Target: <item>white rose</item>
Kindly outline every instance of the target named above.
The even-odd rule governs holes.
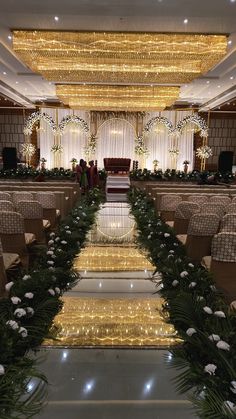
[[[169,250],[169,251],[170,254],[174,254],[175,253],[174,250]]]
[[[194,265],[192,263],[188,263],[188,265],[189,267],[194,268]]]
[[[151,239],[151,234],[149,234],[147,238],[150,239]]]
[[[213,312],[211,308],[207,306],[203,307],[203,310],[208,314],[213,314]]]
[[[166,237],[166,238],[170,236],[170,234],[168,233],[164,233],[164,237]]]
[[[34,313],[34,309],[31,307],[26,307],[26,310],[28,314],[33,315]]]
[[[47,269],[51,271],[55,271],[55,268],[51,266]]]
[[[210,334],[208,338],[213,342],[221,341],[220,340],[220,336],[216,334],[212,334],[211,336]]]
[[[55,296],[55,291],[53,289],[49,289],[48,291],[50,295]]]
[[[55,265],[54,264],[54,261],[47,261],[47,264],[51,266]]]
[[[55,292],[58,294],[60,294],[61,290],[59,289],[61,288],[55,287]]]
[[[51,232],[50,235],[51,238],[54,238],[55,237],[55,233],[53,232]]]
[[[4,375],[5,373],[5,369],[3,365],[1,363],[0,366],[0,375]]]
[[[26,280],[30,279],[32,277],[29,275],[24,275],[22,279],[23,280],[25,281]]]
[[[79,220],[80,220],[80,217],[77,216],[76,219]]]
[[[205,366],[204,369],[205,372],[210,374],[211,375],[215,375],[215,372],[217,368],[217,366],[213,364],[209,364]]]
[[[211,285],[210,287],[213,292],[216,292],[217,290],[215,286],[216,285]]]
[[[54,244],[54,240],[49,240],[48,243],[49,247],[50,246]]]
[[[18,323],[16,321],[12,320],[8,320],[6,323],[6,325],[10,326],[13,330],[15,330],[19,328]]]
[[[186,334],[191,337],[193,334],[197,333],[197,331],[193,328],[189,328],[188,330],[187,328]]]
[[[26,315],[27,314],[25,310],[23,308],[19,308],[14,311],[14,315],[18,318],[20,318]]]
[[[226,316],[224,312],[222,311],[216,311],[215,310],[214,315],[221,318],[226,318]]]
[[[56,242],[60,241],[60,237],[56,237],[55,240]]]
[[[229,401],[225,401],[224,404],[226,408],[227,408],[232,412],[236,412],[236,406],[233,402]]]
[[[25,293],[24,297],[25,295],[25,298],[32,299],[34,296],[34,294],[30,292],[26,293]]]
[[[51,256],[52,255],[54,254],[53,251],[49,250],[48,252],[47,250],[47,255]]]
[[[21,303],[21,299],[18,297],[11,297],[11,300],[13,304],[17,304]]]
[[[64,227],[67,231],[70,227],[68,225]]]
[[[230,350],[230,345],[226,342],[222,340],[218,341],[216,345],[218,349],[220,349],[228,351]]]
[[[70,230],[66,230],[66,234],[71,235],[72,234]]]
[[[24,327],[20,327],[19,331],[18,332],[23,338],[27,337],[28,333],[26,329]]]
[[[197,301],[203,301],[204,299],[204,297],[202,296],[198,296],[197,299]]]
[[[62,239],[61,244],[66,245],[67,243],[64,239],[63,241]]]
[[[86,217],[86,213],[83,212],[82,214],[85,218]]]
[[[12,281],[10,282],[9,282],[5,285],[5,289],[6,291],[10,291],[10,290],[14,284],[14,282]]]
[[[231,381],[231,383],[230,383],[232,387],[230,387],[231,393],[232,391],[235,395],[236,393],[236,381]]]
[[[180,277],[183,278],[189,275],[187,271],[183,271],[180,273]]]
[[[160,247],[161,248],[163,248],[167,246],[165,244],[161,244]]]
[[[174,280],[172,283],[172,286],[176,287],[179,283],[179,281],[178,280]]]
[[[197,283],[196,282],[192,282],[189,284],[189,288],[193,288],[196,287]]]

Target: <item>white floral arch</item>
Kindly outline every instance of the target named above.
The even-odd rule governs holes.
[[[33,113],[26,119],[23,131],[25,135],[31,135],[35,124],[36,123],[41,120],[45,121],[50,127],[53,133],[56,134],[57,132],[57,126],[55,122],[51,116],[44,112],[37,111]]]

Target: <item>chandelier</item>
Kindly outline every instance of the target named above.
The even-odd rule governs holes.
[[[173,34],[152,33],[84,32],[75,32],[17,30],[13,32],[13,48],[17,55],[35,72],[39,73],[48,80],[56,82],[97,83],[130,83],[134,84],[145,83],[163,83],[180,84],[189,82],[210,70],[215,64],[221,60],[226,53],[227,37],[223,35]]]
[[[60,100],[71,107],[77,109],[102,110],[114,110],[141,111],[162,110],[169,106],[171,106],[179,96],[179,87],[161,86],[151,86],[137,85],[133,86],[115,85],[77,85],[56,85],[56,93]]]

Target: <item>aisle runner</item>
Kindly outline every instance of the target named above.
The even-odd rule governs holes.
[[[55,323],[58,328],[57,341],[47,340],[43,345],[64,346],[116,346],[120,347],[135,346],[155,347],[166,348],[178,344],[180,341],[177,337],[173,326],[165,322],[165,320],[162,316],[162,299],[105,299],[70,297],[65,297],[63,312],[56,317]]]

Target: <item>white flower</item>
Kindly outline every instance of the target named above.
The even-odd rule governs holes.
[[[47,261],[47,264],[53,266],[54,265],[54,261]]]
[[[79,220],[80,220],[80,217],[77,216],[76,219]]]
[[[51,271],[55,271],[55,268],[51,266],[47,269]]]
[[[218,349],[220,349],[228,351],[230,350],[230,345],[226,342],[222,340],[218,341],[216,345]]]
[[[21,303],[21,299],[18,297],[11,297],[11,300],[13,304],[17,304]]]
[[[25,280],[31,279],[31,276],[29,275],[24,275],[22,279],[22,280],[26,281]]]
[[[11,282],[9,282],[5,285],[5,289],[6,291],[10,291],[11,287],[15,284],[14,283],[12,280]]]
[[[0,375],[4,375],[5,373],[5,369],[3,365],[1,363],[0,366]]]
[[[192,282],[189,284],[189,288],[193,288],[196,287],[197,283],[196,282]]]
[[[191,337],[193,334],[197,333],[197,331],[193,328],[189,328],[188,330],[187,328],[186,334]]]
[[[207,306],[203,307],[203,310],[208,314],[213,314],[213,312],[211,308]]]
[[[147,238],[150,239],[151,239],[151,234],[149,234]]]
[[[6,325],[10,326],[13,330],[15,330],[19,328],[18,323],[16,321],[12,320],[8,320],[6,323]]]
[[[57,278],[56,277],[54,274],[51,278],[53,282],[54,281],[55,282]]]
[[[164,237],[166,237],[166,238],[170,236],[170,234],[168,233],[164,233]]]
[[[33,315],[34,313],[34,309],[31,307],[26,307],[26,310],[28,314]]]
[[[180,277],[183,278],[189,275],[187,271],[183,271],[180,273]]]
[[[25,293],[24,297],[25,295],[25,298],[32,299],[34,296],[34,294],[30,292],[26,293]]]
[[[170,254],[174,254],[175,253],[174,250],[169,250],[169,251]]]
[[[188,263],[188,265],[189,267],[194,268],[194,265],[192,263]]]
[[[14,315],[18,318],[20,318],[26,315],[27,314],[25,310],[23,308],[19,308],[14,311]]]
[[[58,294],[60,294],[61,290],[59,289],[61,288],[55,287],[55,292]]]
[[[53,232],[51,232],[50,235],[51,238],[54,238],[55,237],[55,233]]]
[[[211,285],[210,287],[213,292],[216,292],[217,290],[215,286],[216,285]]]
[[[54,252],[50,250],[48,252],[47,250],[47,255],[51,256],[52,254],[53,256]]]
[[[48,291],[50,295],[51,294],[53,296],[55,296],[55,291],[53,289],[49,289]]]
[[[68,225],[64,227],[66,231],[67,230],[70,228],[70,227]]]
[[[227,400],[227,401],[224,402],[225,407],[226,407],[232,412],[236,412],[236,405],[232,402]]]
[[[220,340],[220,336],[216,334],[212,334],[211,336],[210,334],[208,338],[213,342],[221,341]]]
[[[161,248],[163,248],[167,246],[165,244],[161,244],[160,247]]]
[[[50,246],[54,244],[54,240],[49,240],[48,243],[49,247]]]
[[[54,253],[51,257],[52,259],[56,259],[56,255]]]
[[[86,213],[82,212],[82,214],[85,218],[86,217]]]
[[[56,242],[60,241],[60,237],[56,237],[55,240]]]
[[[168,256],[168,260],[170,258],[172,258],[175,256],[173,254],[169,254]]]
[[[176,287],[179,283],[179,281],[178,280],[174,280],[172,283],[172,286]]]
[[[28,333],[26,329],[27,328],[21,327],[20,328],[18,332],[23,338],[27,337]]]
[[[231,381],[231,383],[230,383],[232,387],[230,387],[231,393],[232,391],[235,395],[236,393],[236,381]]]
[[[215,310],[214,315],[221,318],[226,318],[226,316],[224,312],[222,311],[216,311]]]
[[[67,243],[67,241],[63,240],[62,239],[61,244],[66,245]]]
[[[205,372],[210,374],[211,375],[215,375],[215,372],[217,368],[217,366],[213,364],[209,364],[205,366],[204,369]]]
[[[173,244],[176,248],[178,245],[178,243],[173,243]]]
[[[198,296],[197,299],[197,301],[201,301],[205,299],[204,298],[203,296]]]
[[[66,230],[66,234],[71,235],[72,234],[70,230]]]

